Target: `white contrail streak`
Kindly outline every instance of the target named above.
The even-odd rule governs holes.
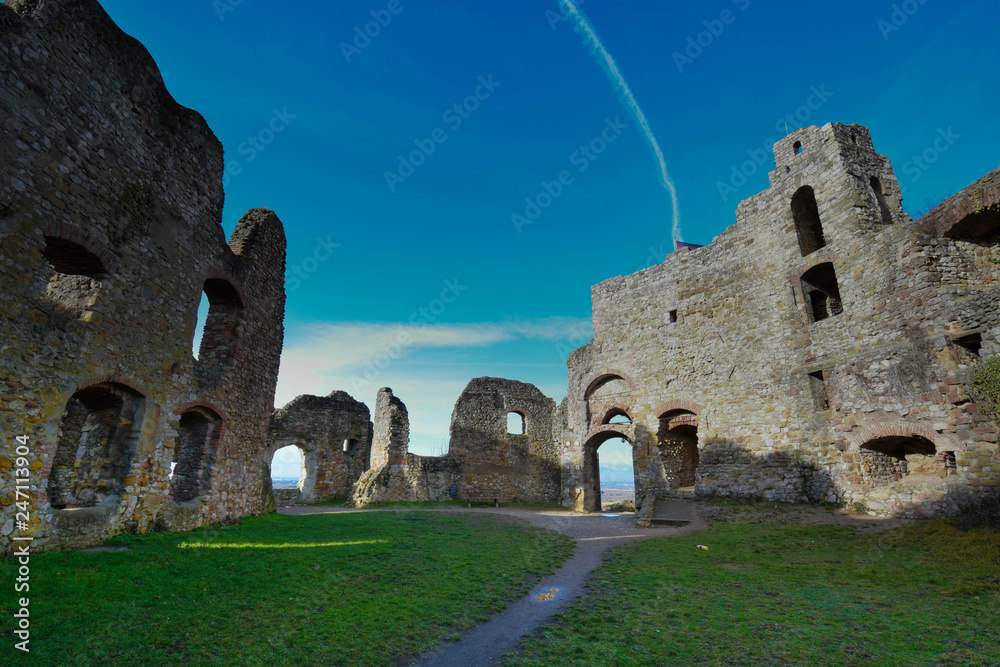
[[[574,19],[577,30],[583,34],[592,47],[595,54],[599,56],[598,63],[605,71],[613,86],[620,95],[622,100],[637,122],[659,165],[663,184],[669,190],[673,212],[673,223],[672,234],[674,242],[682,240],[682,233],[678,199],[675,185],[668,173],[663,153],[644,114],[619,69],[614,59],[605,47],[588,19],[571,0],[557,0],[558,4],[562,7],[566,16]]]

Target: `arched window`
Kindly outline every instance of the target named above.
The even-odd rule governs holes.
[[[920,436],[889,436],[868,441],[859,450],[863,464],[862,469],[862,477],[865,482],[877,485],[889,484],[913,473],[938,473],[943,468],[947,469],[947,462],[942,456],[939,461],[934,443]]]
[[[810,322],[817,322],[842,313],[843,307],[833,263],[826,262],[815,266],[801,276],[802,290],[807,302],[807,310]]]
[[[876,200],[881,218],[882,224],[892,224],[892,219],[891,212],[887,203],[883,189],[879,179],[875,176],[871,176],[869,183]]]
[[[793,196],[791,202],[791,208],[801,253],[805,257],[826,245],[822,226],[819,215],[818,208],[813,188],[809,186],[802,186]]]
[[[203,494],[209,485],[217,447],[222,428],[222,419],[217,413],[206,408],[198,407],[182,413],[179,424],[178,437],[175,445],[170,490],[171,498],[178,502],[189,501]]]
[[[698,416],[687,410],[671,410],[659,416],[659,425],[657,437],[661,460],[672,488],[681,488],[694,487],[696,480],[696,473],[700,460],[698,445]]]
[[[287,445],[276,450],[271,460],[271,471],[272,485],[275,490],[296,488],[301,489],[307,475],[305,469],[305,458],[302,449],[295,445]]]
[[[801,142],[797,141],[796,141],[793,146],[793,150],[795,154],[801,154],[802,152],[802,146]]]
[[[204,297],[208,302],[208,310],[198,349],[197,359],[204,363],[225,364],[234,358],[239,352],[239,331],[244,313],[244,305],[238,291],[227,281],[220,279],[207,279],[204,284]]]
[[[49,501],[55,509],[97,506],[110,496],[121,494],[141,427],[140,420],[143,397],[124,385],[104,383],[78,390],[67,403],[66,411],[61,423],[47,490]]]
[[[77,319],[83,318],[85,314],[96,302],[102,287],[101,280],[107,277],[107,270],[100,258],[92,252],[82,246],[58,237],[45,236],[46,245],[42,254],[54,272],[48,283],[43,301],[51,305],[57,313]]]
[[[523,435],[525,432],[525,422],[524,415],[518,412],[509,412],[507,415],[507,434]]]
[[[611,409],[605,416],[601,424],[623,424],[625,425],[634,423],[625,411],[620,409]]]

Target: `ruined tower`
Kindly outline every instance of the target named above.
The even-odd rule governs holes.
[[[638,495],[667,495],[693,483],[696,493],[864,503],[872,512],[930,514],[951,512],[961,497],[998,484],[999,475],[982,462],[997,462],[997,427],[970,402],[963,386],[981,354],[993,354],[999,318],[995,306],[998,282],[996,250],[989,243],[999,230],[986,209],[996,198],[996,171],[962,192],[966,206],[948,202],[915,223],[902,210],[900,189],[888,159],[874,150],[870,134],[864,126],[832,124],[798,130],[776,144],[769,188],[739,204],[736,223],[706,247],[672,253],[661,265],[603,282],[592,289],[595,339],[572,354],[563,446],[563,500],[570,505],[582,493],[586,508],[599,507],[596,448],[613,436],[632,441]],[[621,413],[632,423],[609,423]],[[976,229],[963,238],[953,230]],[[979,215],[974,223],[955,219]]]
[[[5,119],[0,128],[0,290],[3,299],[0,426],[6,439],[0,444],[0,533],[11,535],[15,481],[11,434],[28,436],[32,522],[27,530],[37,547],[86,546],[122,531],[145,531],[153,526],[180,529],[241,517],[259,509],[262,465],[283,337],[285,236],[276,214],[259,208],[244,214],[227,242],[221,224],[223,205],[223,148],[201,116],[172,99],[149,52],[117,27],[95,0],[42,0],[0,4],[0,105]],[[199,351],[192,353],[198,307],[203,295],[210,303]]]

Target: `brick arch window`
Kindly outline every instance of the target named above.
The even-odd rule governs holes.
[[[613,424],[631,424],[633,423],[632,419],[624,409],[614,408],[607,412],[602,420],[602,425]]]
[[[823,229],[820,219],[814,189],[810,186],[803,186],[796,191],[791,200],[790,204],[801,254],[805,257],[826,245]]]
[[[525,418],[523,414],[517,411],[512,411],[507,413],[506,417],[507,431],[508,434],[519,435],[525,434]]]
[[[869,183],[878,206],[880,218],[883,224],[892,224],[892,216],[880,180],[875,176],[870,176]]]
[[[179,421],[178,436],[175,444],[170,483],[170,497],[177,502],[185,502],[198,497],[206,491],[209,485],[218,445],[223,430],[223,421],[220,415],[210,409],[198,406],[190,409],[182,413]]]
[[[803,274],[801,278],[802,291],[807,303],[807,310],[810,322],[817,322],[842,313],[843,306],[833,263],[827,262],[816,265]]]
[[[876,485],[889,484],[915,472],[937,472],[946,463],[936,456],[937,451],[933,442],[921,436],[911,435],[909,436],[886,436],[870,440],[861,445],[859,452],[862,462],[862,477],[865,482]]]
[[[103,286],[102,281],[107,279],[109,271],[104,262],[98,255],[81,245],[62,238],[46,235],[43,256],[53,271],[41,300],[52,306],[57,313],[81,320],[96,303]]]
[[[204,363],[226,364],[238,355],[240,348],[240,329],[245,312],[243,300],[236,288],[224,278],[210,278],[205,281],[203,289],[204,300],[208,302],[208,310],[198,347],[198,360]]]
[[[113,495],[121,495],[141,428],[141,419],[144,397],[127,386],[115,383],[100,383],[77,391],[67,402],[66,411],[61,422],[47,490],[48,498],[54,509],[96,506]]]
[[[700,453],[698,449],[698,417],[694,412],[684,409],[673,409],[659,415],[659,426],[656,437],[661,461],[671,487],[678,488],[692,487],[696,484],[697,471],[700,461]]]

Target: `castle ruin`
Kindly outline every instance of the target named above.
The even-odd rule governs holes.
[[[285,238],[279,218],[264,208],[248,211],[227,241],[223,232],[223,148],[200,115],[172,100],[148,51],[119,30],[95,0],[25,0],[0,4],[0,111],[0,269],[4,351],[0,364],[0,537],[13,534],[20,486],[29,483],[34,547],[80,547],[121,532],[189,528],[236,519],[265,509],[270,457],[281,446],[296,445],[305,452],[298,502],[351,498],[359,504],[388,500],[439,500],[452,497],[560,503],[581,510],[601,509],[597,449],[610,438],[632,443],[637,501],[680,493],[859,504],[878,514],[930,516],[952,513],[963,498],[1000,485],[997,424],[967,395],[970,369],[999,352],[997,232],[1000,228],[1000,170],[994,170],[916,221],[903,212],[899,185],[887,157],[876,153],[866,127],[834,123],[798,130],[776,144],[769,188],[739,204],[736,223],[704,248],[680,248],[660,265],[592,287],[594,340],[569,355],[567,398],[558,406],[532,385],[496,378],[474,378],[456,401],[447,455],[427,458],[408,452],[408,411],[390,389],[379,390],[373,419],[365,405],[344,393],[300,398],[271,414],[283,334]],[[211,304],[199,352],[191,354],[201,296]],[[19,454],[15,435],[24,435],[28,454]]]
[[[259,510],[268,431],[283,335],[285,238],[281,223],[272,211],[257,209],[245,214],[227,242],[221,226],[223,203],[223,148],[201,116],[172,100],[148,51],[118,28],[95,0],[45,0],[0,4],[0,108],[5,116],[0,132],[0,296],[3,300],[0,414],[0,537],[12,536],[18,504],[29,500],[16,486],[30,481],[30,531],[34,548],[89,546],[119,532],[143,532],[154,527],[177,530],[236,519]],[[199,353],[192,355],[198,308],[204,294],[210,304]],[[26,455],[17,454],[15,436],[26,435]]]

